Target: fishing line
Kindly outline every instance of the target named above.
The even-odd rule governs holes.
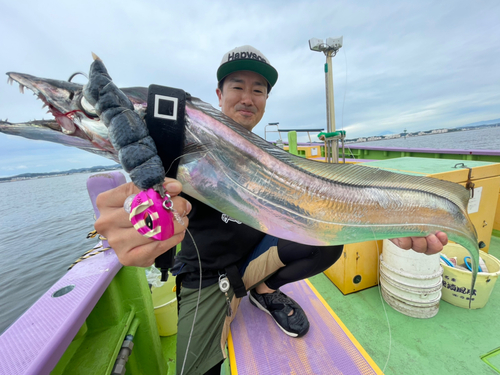
[[[180,375],[182,375],[184,372],[185,365],[187,358],[192,337],[194,330],[195,325],[198,311],[201,297],[202,281],[202,267],[200,253],[193,236],[186,226],[186,231],[189,235],[192,241],[197,254],[198,261],[199,267],[199,283],[197,300],[194,314],[193,319],[192,325],[188,339],[182,366]],[[209,150],[202,150],[200,151],[196,151],[189,153],[181,155],[174,159],[165,173],[166,175],[170,171],[175,161],[185,156],[194,154],[199,153],[205,153]],[[184,225],[183,222],[180,224]]]
[[[389,361],[391,353],[392,343],[392,334],[391,327],[387,311],[385,305],[381,290],[380,275],[380,252],[381,254],[379,247],[378,242],[376,239],[375,233],[371,227],[371,229],[374,237],[375,243],[377,250],[377,273],[378,287],[380,299],[382,304],[387,323],[389,334],[389,347],[386,362],[382,370],[384,374]]]
[[[185,156],[187,156],[199,153],[207,153],[210,151],[208,150],[202,150],[198,151],[195,151],[184,154],[177,157],[172,161],[169,167],[166,171],[165,174],[167,174],[170,170],[175,162],[181,158]]]
[[[181,375],[184,373],[184,369],[189,349],[190,344],[194,330],[196,319],[200,301],[201,296],[202,282],[202,268],[200,254],[198,248],[192,235],[190,231],[186,227],[186,231],[190,236],[197,253],[198,260],[199,266],[199,285],[197,301],[195,310],[193,318],[193,321],[187,344],[184,358],[181,370]]]

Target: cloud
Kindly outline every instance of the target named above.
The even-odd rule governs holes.
[[[18,166],[12,165],[14,166],[4,166],[0,167],[1,170],[13,171],[23,169],[27,169],[28,167],[24,165],[16,165]]]
[[[497,63],[500,59],[500,2],[493,0],[476,3],[464,0],[432,1],[381,1],[374,5],[359,1],[295,1],[283,2],[259,0],[243,4],[226,1],[200,1],[183,2],[146,0],[138,4],[119,0],[77,2],[28,0],[21,2],[3,2],[0,15],[1,49],[6,52],[0,62],[0,71],[18,71],[49,78],[66,79],[76,71],[88,71],[92,51],[101,56],[117,86],[147,86],[152,83],[181,88],[217,107],[215,73],[223,53],[239,45],[250,44],[262,51],[279,71],[278,83],[272,90],[263,120],[253,131],[263,137],[268,122],[279,122],[283,128],[326,128],[326,113],[324,55],[308,49],[308,39],[344,36],[344,46],[333,60],[336,127],[346,129],[348,138],[378,134],[387,131],[414,131],[457,126],[500,117],[498,81],[500,74]],[[26,161],[31,157],[49,168],[70,169],[78,159],[84,164],[107,160],[57,146],[48,146],[42,142],[20,141],[0,135],[0,171],[12,165],[24,165],[30,170],[42,168]],[[0,118],[8,118],[12,121],[27,121],[48,116],[40,109],[41,103],[28,94],[20,95],[15,87],[0,84]],[[78,82],[86,82],[80,76]]]

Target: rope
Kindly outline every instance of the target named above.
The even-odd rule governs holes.
[[[77,264],[83,261],[83,260],[91,258],[91,257],[100,254],[112,248],[110,247],[103,248],[102,243],[100,244],[99,244],[93,248],[87,251],[83,254],[74,262],[69,266],[68,270],[70,270]],[[98,234],[96,230],[92,230],[94,231],[89,232],[87,236],[87,238],[94,238],[98,235],[100,240],[106,240],[106,238]]]

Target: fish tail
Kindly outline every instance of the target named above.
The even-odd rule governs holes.
[[[475,285],[479,268],[479,252],[480,250],[479,245],[476,239],[477,237],[472,236],[464,237],[463,232],[455,237],[453,234],[449,234],[449,238],[453,241],[464,247],[468,251],[470,255],[471,261],[472,275],[470,291],[469,296],[469,309],[471,309],[472,300],[475,293]]]

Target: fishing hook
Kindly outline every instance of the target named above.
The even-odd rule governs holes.
[[[74,77],[78,75],[83,75],[88,81],[88,75],[83,72],[76,72],[74,73],[69,77],[68,82],[72,82],[71,81]]]

